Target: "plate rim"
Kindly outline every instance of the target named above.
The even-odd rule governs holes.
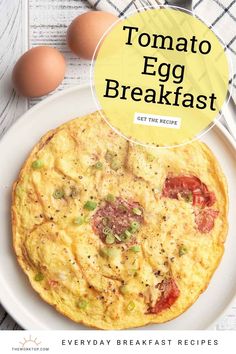
[[[0,139],[0,150],[2,144],[5,140],[10,132],[17,127],[18,124],[21,124],[21,122],[34,112],[41,109],[42,106],[46,106],[47,104],[52,102],[62,96],[67,95],[76,91],[87,89],[91,89],[90,84],[86,84],[76,85],[70,88],[62,90],[51,95],[45,98],[41,101],[29,109],[18,118],[9,128]],[[26,330],[30,330],[30,319],[23,319],[22,315],[20,316],[21,311],[22,303],[19,303],[20,305],[17,310],[17,315],[14,307],[12,310],[11,305],[7,300],[7,296],[2,294],[4,293],[0,289],[0,302],[3,308],[12,318],[19,326]],[[227,141],[230,145],[236,152],[236,141],[227,129],[223,125],[220,121],[217,121],[214,126],[217,131],[218,132],[225,137]],[[221,312],[214,321],[211,322],[204,330],[210,330],[214,329],[217,323],[228,311],[236,300],[236,292],[228,304]],[[6,289],[6,284],[3,280],[2,276],[0,271],[0,283],[4,285]],[[55,330],[53,329],[41,328],[41,330]],[[232,115],[229,109],[226,114]],[[8,285],[9,289],[11,287]]]
[[[236,153],[236,141],[224,125],[219,121],[215,124],[216,129],[223,135],[233,148],[235,151]],[[209,330],[215,329],[217,322],[219,322],[219,320],[223,318],[236,300],[236,293],[235,293],[231,300],[225,308],[221,312],[214,321],[211,322],[206,329]],[[231,114],[231,110],[226,113]],[[224,115],[221,117],[224,118]]]

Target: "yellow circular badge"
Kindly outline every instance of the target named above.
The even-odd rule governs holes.
[[[137,143],[159,146],[171,146],[186,143],[194,139],[198,135],[211,126],[226,100],[229,78],[229,66],[224,47],[214,32],[198,19],[190,14],[175,8],[160,8],[143,10],[117,22],[103,40],[99,48],[94,68],[93,78],[95,86],[95,95],[105,119],[118,132],[127,138]]]

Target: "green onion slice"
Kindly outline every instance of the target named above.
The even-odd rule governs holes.
[[[132,236],[131,232],[130,232],[127,230],[125,230],[123,234],[120,235],[121,241],[125,242],[130,240],[131,236]]]
[[[38,159],[38,160],[33,161],[32,165],[31,165],[33,169],[39,169],[43,167],[43,161]]]
[[[100,248],[99,254],[103,257],[116,257],[119,253],[118,249],[114,247],[105,247],[101,249]]]
[[[132,301],[130,301],[127,306],[127,310],[130,312],[134,310],[135,306],[135,303]]]
[[[84,208],[90,211],[96,210],[94,209],[97,207],[97,203],[94,201],[90,200],[88,201],[84,204]]]
[[[109,193],[106,197],[107,198],[105,198],[107,202],[114,202],[115,200],[115,199],[114,195],[113,195]]]
[[[44,275],[41,273],[37,273],[34,278],[35,280],[35,281],[39,282],[43,280],[44,279]]]
[[[74,219],[74,224],[78,225],[82,225],[85,221],[84,217],[82,216],[78,216],[78,217]]]
[[[82,299],[80,299],[77,304],[77,306],[81,309],[85,309],[87,307],[88,303],[86,300]]]
[[[149,152],[146,156],[148,162],[153,162],[155,160],[155,156],[150,153]]]
[[[56,199],[62,199],[63,198],[65,194],[63,190],[61,189],[56,189],[53,194],[53,197]]]
[[[105,240],[107,244],[113,244],[115,242],[115,238],[113,234],[111,234],[111,233],[107,235]]]
[[[130,250],[136,253],[141,251],[141,249],[140,245],[135,245],[131,247]]]
[[[104,227],[103,230],[104,235],[107,235],[112,233],[112,230],[108,227]]]
[[[129,232],[130,231],[131,233],[135,233],[140,228],[140,224],[136,221],[133,221],[130,226]]]
[[[121,241],[121,239],[119,235],[115,234],[114,233],[114,237],[119,241]]]
[[[97,161],[93,167],[97,169],[98,170],[102,170],[103,166],[102,162],[98,161]]]
[[[187,248],[183,245],[181,247],[180,245],[179,251],[179,255],[180,257],[184,255],[188,252]]]
[[[142,210],[141,210],[138,208],[133,208],[133,210],[132,210],[135,215],[141,216],[142,214]]]

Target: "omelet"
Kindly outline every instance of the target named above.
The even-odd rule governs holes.
[[[226,180],[215,157],[206,145],[199,141],[180,147],[168,149],[155,149],[134,144],[115,133],[101,117],[98,111],[85,117],[73,120],[46,134],[35,147],[27,159],[13,188],[12,217],[14,247],[17,259],[35,291],[58,311],[78,323],[101,329],[125,329],[169,321],[180,315],[192,305],[206,288],[224,252],[224,243],[227,232],[227,217],[228,201]]]

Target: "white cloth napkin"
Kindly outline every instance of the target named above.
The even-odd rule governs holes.
[[[232,77],[233,83],[233,98],[236,104],[236,0],[193,0],[193,12],[209,26],[212,25],[223,41],[226,45],[228,55],[231,57],[233,65],[233,73]],[[159,4],[171,4],[171,0],[100,0],[87,0],[93,8],[110,12],[120,16],[146,6],[152,6],[154,7]],[[176,6],[179,1],[175,1]]]

